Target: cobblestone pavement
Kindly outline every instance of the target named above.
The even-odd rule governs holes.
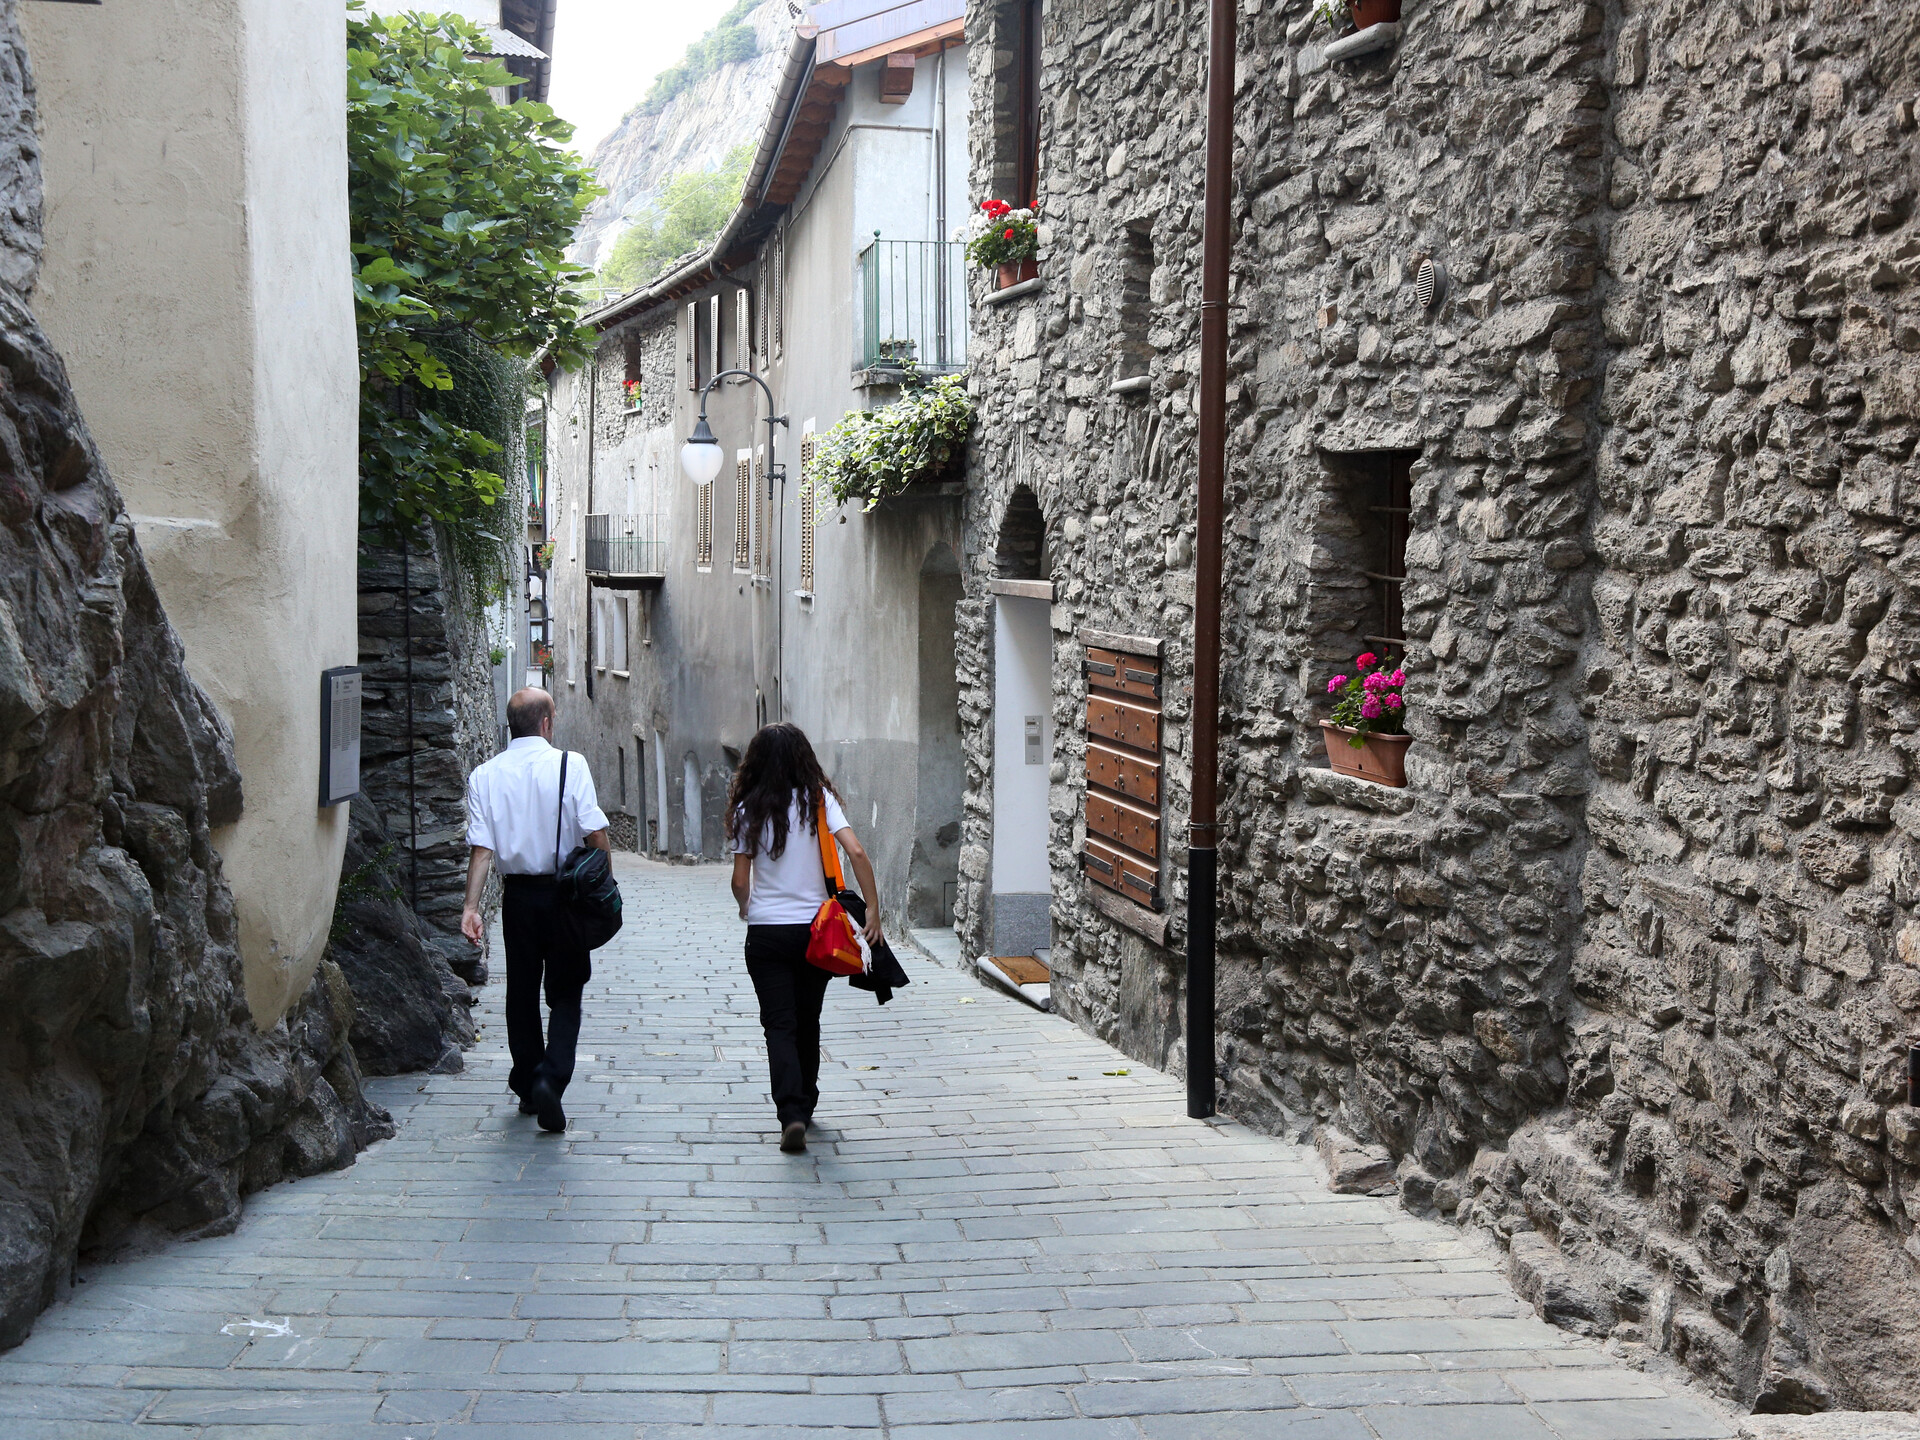
[[[754,1007],[722,869],[657,866],[623,856],[630,928],[596,958],[566,1136],[543,1136],[506,1093],[500,986],[487,990],[488,1025],[463,1074],[373,1082],[401,1130],[348,1169],[253,1196],[238,1233],[94,1269],[0,1365],[0,1434],[12,1440],[76,1440],[136,1424],[199,1437],[299,1437],[819,1440],[836,1429],[911,1440],[1162,1440],[1304,1436],[1319,1440],[1629,1440],[1732,1435],[1723,1416],[1532,1317],[1479,1243],[1376,1199],[1327,1194],[1310,1151],[1233,1125],[1189,1121],[1177,1083],[968,977],[909,958],[916,983],[886,1008],[840,984],[829,992],[820,1130],[803,1157],[778,1152]]]

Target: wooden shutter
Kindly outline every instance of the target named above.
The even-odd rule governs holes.
[[[699,364],[699,301],[688,303],[686,310],[686,352],[685,357],[688,388],[697,391],[700,385]]]
[[[710,571],[713,557],[714,509],[714,482],[706,482],[698,485],[696,529],[696,565],[700,571]]]
[[[803,431],[800,451],[802,475],[799,491],[800,509],[800,591],[812,595],[815,584],[815,501],[813,469],[816,442],[813,421],[808,420]]]
[[[1150,910],[1164,909],[1160,880],[1164,841],[1161,811],[1162,770],[1161,659],[1088,642],[1083,663],[1087,683],[1085,841],[1081,864],[1088,879]]]
[[[734,292],[735,308],[736,355],[735,363],[738,368],[750,370],[754,368],[751,322],[752,294],[750,288],[742,287]],[[735,383],[742,384],[749,383],[743,379]]]
[[[736,461],[736,496],[734,554],[733,567],[736,573],[746,573],[751,567],[750,532],[751,480],[751,451],[739,450]]]

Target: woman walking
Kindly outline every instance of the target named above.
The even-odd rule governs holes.
[[[829,894],[818,828],[819,816],[847,855],[868,907],[864,934],[871,946],[883,940],[877,886],[869,857],[855,835],[805,733],[789,722],[765,725],[751,741],[730,787],[726,827],[735,857],[731,888],[748,928],[744,958],[758,998],[783,1152],[802,1153],[818,1097],[820,1014],[830,974],[806,960],[813,919]]]

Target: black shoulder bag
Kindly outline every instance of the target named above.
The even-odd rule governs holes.
[[[565,785],[569,753],[563,751],[555,842],[556,877],[560,902],[560,922],[577,944],[591,951],[605,945],[622,926],[622,897],[611,870],[610,856],[597,847],[583,844],[574,848],[562,865],[560,858],[560,839],[564,821]]]

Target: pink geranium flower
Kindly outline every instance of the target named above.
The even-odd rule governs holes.
[[[1406,676],[1404,670],[1396,669],[1389,678],[1389,683],[1397,688],[1405,685],[1406,681]]]
[[[1372,720],[1380,718],[1382,714],[1382,702],[1378,696],[1369,694],[1362,700],[1360,712],[1363,719]]]
[[[1355,661],[1356,668],[1363,671],[1367,670],[1377,662],[1378,657],[1373,652],[1367,652],[1358,656]]]
[[[1404,703],[1402,697],[1396,694],[1389,694],[1383,697],[1383,702],[1388,710],[1399,710]]]
[[[1347,676],[1337,675],[1328,682],[1327,690],[1329,694],[1337,693],[1346,683]]]

